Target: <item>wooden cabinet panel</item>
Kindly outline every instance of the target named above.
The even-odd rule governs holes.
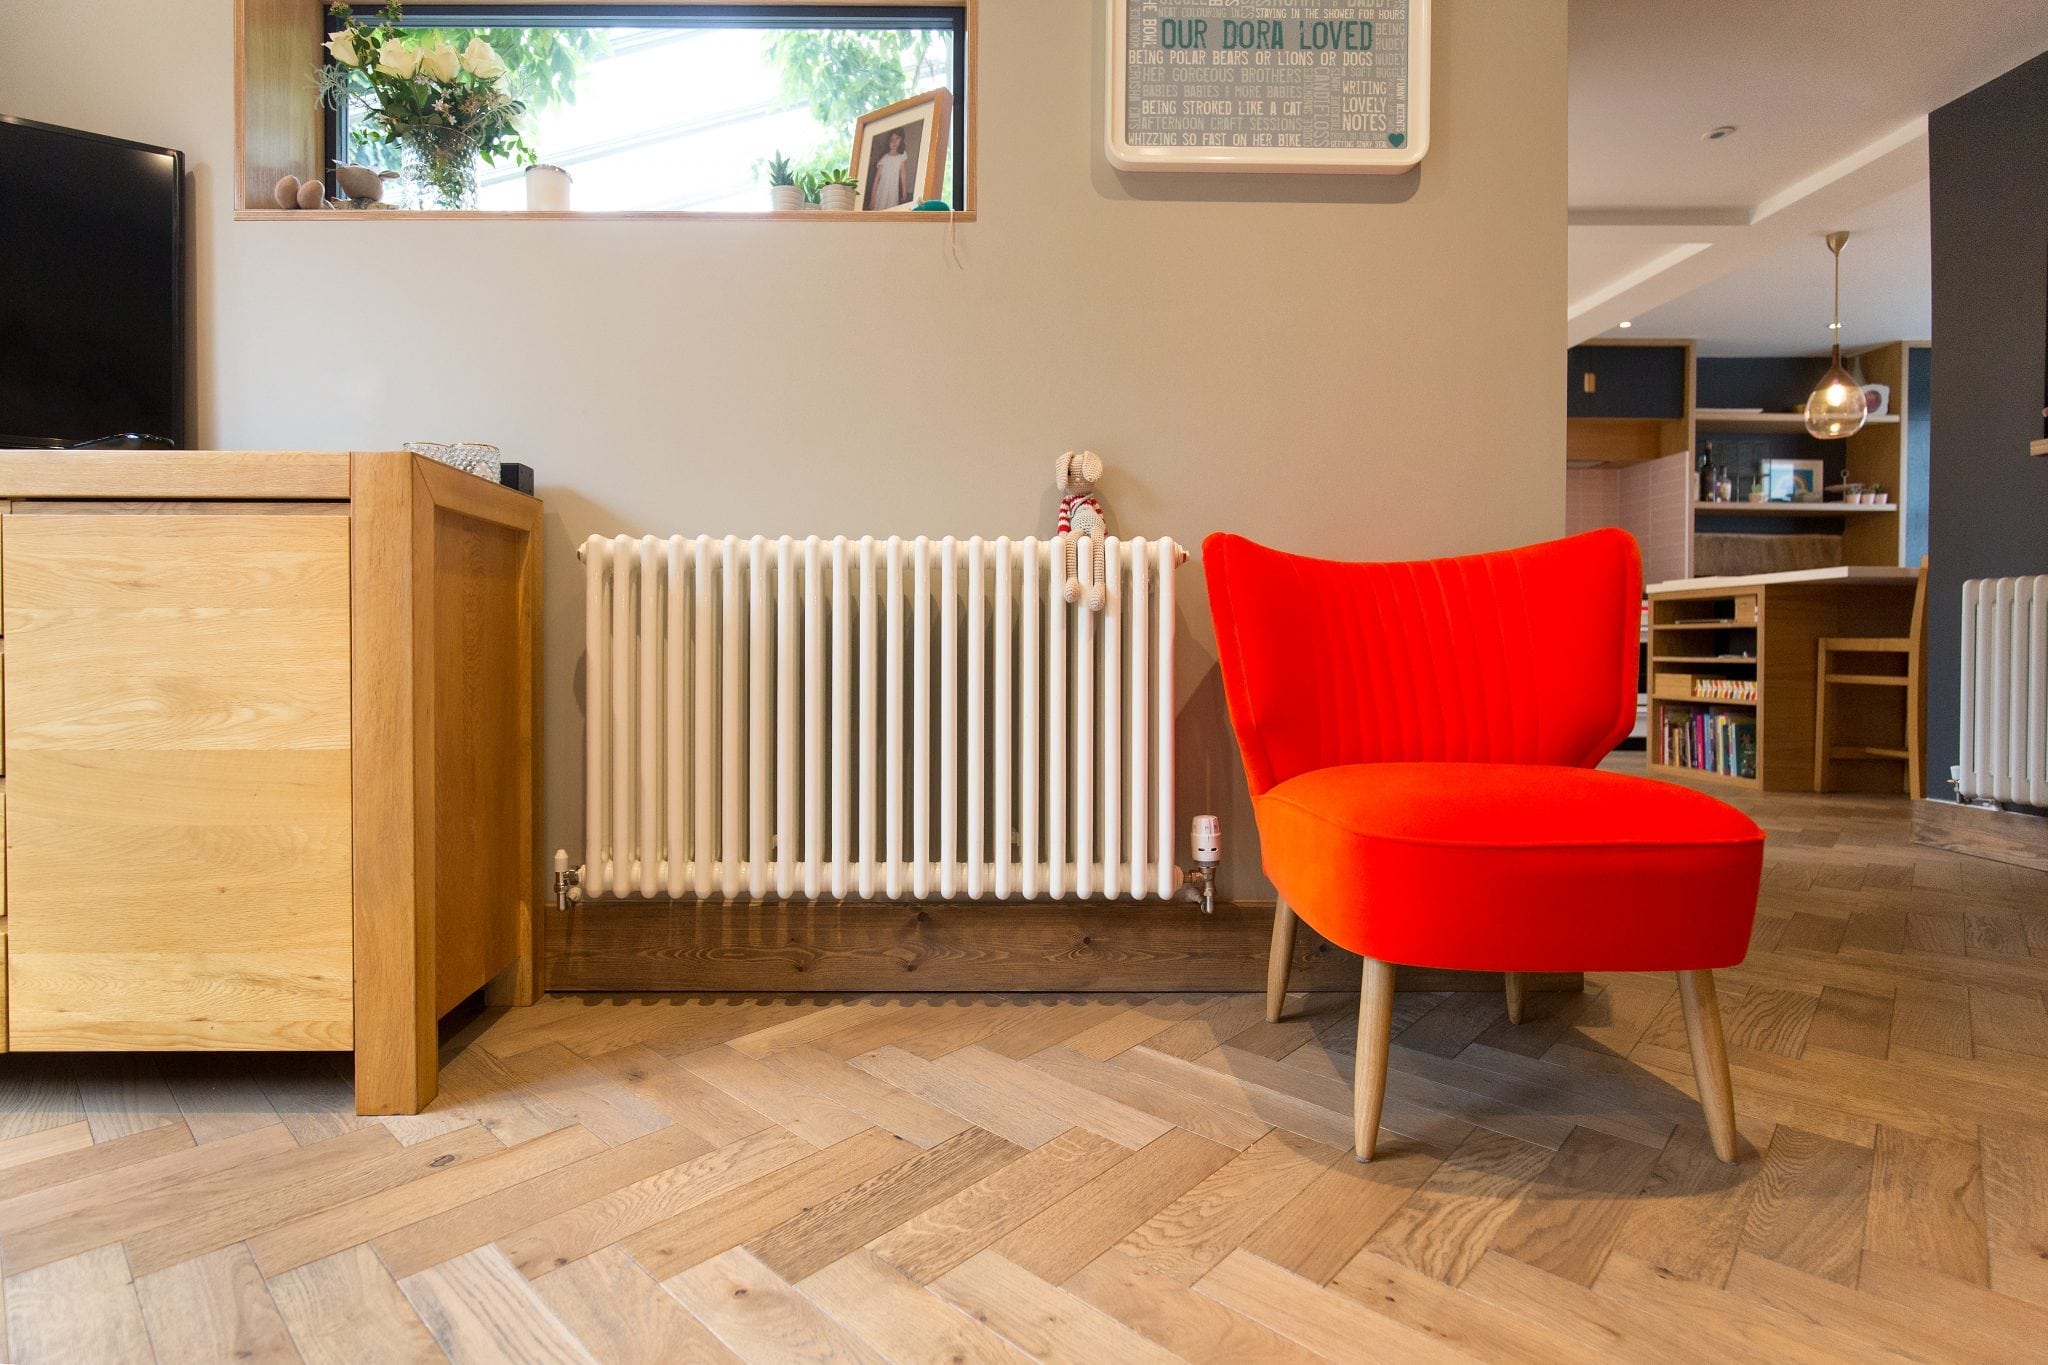
[[[518,529],[481,522],[437,508],[434,514],[433,649],[431,680],[434,727],[434,802],[435,1012],[442,1015],[513,962],[521,952],[518,929],[532,908],[534,872],[522,844],[508,844],[504,833],[531,821],[532,780],[528,762],[534,728],[531,700],[517,693],[530,687],[525,669],[533,653],[527,558],[536,550],[531,537]]]
[[[119,515],[9,516],[4,539],[5,581],[9,1023],[15,1049],[348,1048],[352,1040],[348,521],[331,515]]]

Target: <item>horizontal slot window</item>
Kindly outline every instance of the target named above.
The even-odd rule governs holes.
[[[771,208],[770,171],[780,157],[797,183],[815,190],[827,176],[852,176],[861,209],[904,207],[928,196],[965,209],[967,9],[957,6],[807,5],[416,5],[403,7],[403,42],[467,53],[480,40],[506,69],[493,84],[523,106],[511,123],[517,139],[474,167],[473,207],[487,211],[528,208],[525,163],[528,158],[569,172],[571,206],[578,211],[759,212]],[[407,170],[406,146],[386,139],[367,69],[375,58],[353,52],[354,68],[327,55],[324,80],[340,91],[326,115],[328,157],[397,173]],[[938,139],[878,135],[864,149],[869,166],[854,165],[856,129],[861,116],[936,89],[948,97],[925,117],[942,125]],[[384,198],[407,208],[448,207],[451,201],[417,189],[419,174],[389,182]],[[455,81],[454,105],[442,110],[448,89],[422,85],[424,118],[462,118],[468,74]],[[380,6],[354,5],[357,20],[374,28],[388,21]],[[937,174],[918,162],[936,144],[944,147]],[[341,29],[340,17],[329,15],[327,30]]]

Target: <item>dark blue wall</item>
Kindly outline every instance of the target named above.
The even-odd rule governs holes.
[[[1771,413],[1801,409],[1830,364],[1827,355],[1801,357],[1701,357],[1696,364],[1696,406],[1703,408],[1758,406]]]
[[[2048,458],[2028,456],[2028,444],[2043,436],[2044,336],[2048,336],[2048,53],[1933,112],[1929,120],[1932,239],[1933,381],[1941,400],[1931,419],[1929,468],[1930,640],[1929,649],[1930,795],[1943,794],[1958,750],[1960,586],[1964,579],[2048,572]]]

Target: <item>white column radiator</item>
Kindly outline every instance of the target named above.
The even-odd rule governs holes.
[[[1967,800],[1993,800],[2048,807],[2048,575],[1968,580],[1963,586],[1960,758],[1959,796]]]
[[[1107,606],[1099,613],[1062,601],[1065,570],[1057,539],[621,537],[586,540],[586,815],[584,897],[876,899],[1171,897],[1183,878],[1174,861],[1174,570],[1187,556],[1172,540],[1106,541]]]

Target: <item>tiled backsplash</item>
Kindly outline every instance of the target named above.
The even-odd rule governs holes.
[[[1641,550],[1646,584],[1687,577],[1691,574],[1690,503],[1694,494],[1692,459],[1687,451],[1628,466],[1567,470],[1566,529],[1570,534],[1605,526],[1617,526],[1634,536]]]
[[[1602,527],[1620,525],[1620,469],[1611,467],[1566,470],[1566,532],[1571,535]]]

